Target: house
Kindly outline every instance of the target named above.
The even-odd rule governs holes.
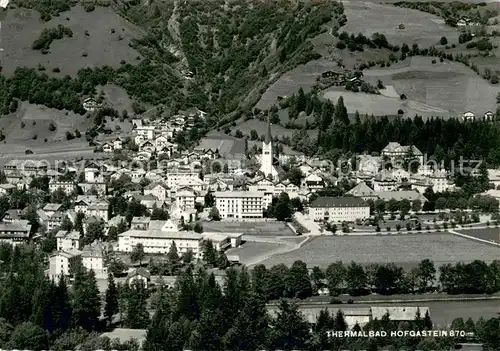
[[[7,210],[4,215],[3,218],[0,218],[1,222],[10,223],[16,221],[21,220],[25,212],[24,210],[16,209],[10,209],[12,210]]]
[[[8,184],[0,184],[0,195],[2,196],[6,195],[11,191],[17,188],[15,185],[7,183]]]
[[[313,173],[311,173],[301,181],[301,188],[305,190],[310,192],[314,192],[322,189],[325,187],[325,183],[323,179],[319,176]]]
[[[94,98],[90,97],[84,100],[82,104],[84,109],[88,112],[93,112],[100,108],[101,106]]]
[[[462,116],[463,121],[471,121],[475,120],[475,114],[473,112],[469,111],[467,112],[465,112]]]
[[[494,113],[491,111],[487,111],[484,115],[484,120],[486,120],[493,121],[495,117]]]
[[[156,151],[156,147],[154,143],[150,140],[146,140],[139,145],[139,150],[145,152],[149,153],[153,153]]]
[[[105,256],[107,249],[103,243],[98,241],[96,241],[91,244],[84,247],[81,254],[83,268],[84,267],[89,270],[93,270],[97,278],[107,278],[107,268],[105,264]]]
[[[76,213],[80,212],[85,214],[89,205],[93,202],[97,200],[97,196],[95,195],[78,195],[76,200],[75,203],[75,211]]]
[[[197,195],[193,192],[195,191],[185,189],[185,190],[178,191],[176,194],[176,205],[180,208],[187,209],[191,209],[195,208],[196,196]]]
[[[73,193],[76,189],[76,184],[72,181],[67,181],[59,180],[58,178],[54,178],[49,181],[49,190],[51,193],[57,191],[58,189],[62,189],[66,195],[69,195]]]
[[[81,262],[81,258],[82,252],[76,249],[71,248],[66,251],[57,251],[51,254],[49,260],[49,275],[53,280],[57,280],[61,277],[71,276],[73,272],[73,268],[77,266]]]
[[[43,208],[44,213],[49,217],[53,215],[62,209],[62,204],[52,203],[47,203]]]
[[[107,142],[106,142],[101,145],[102,149],[102,151],[106,153],[110,153],[114,152],[114,148],[113,143]]]
[[[216,206],[222,219],[232,218],[236,219],[255,218],[263,218],[263,212],[266,208],[264,200],[264,192],[240,191],[228,191],[226,192],[215,192],[214,194],[216,201]]]
[[[31,224],[26,220],[16,220],[18,221],[6,222],[0,222],[0,242],[5,242],[14,246],[18,244],[26,243],[29,241],[31,230]]]
[[[109,209],[110,205],[108,201],[103,199],[101,199],[90,203],[85,212],[86,217],[93,216],[100,219],[104,220],[106,223],[109,219]]]
[[[164,201],[167,199],[167,191],[166,186],[160,183],[152,183],[145,187],[144,191],[144,195],[150,195],[154,196],[157,200]]]
[[[56,235],[57,251],[67,251],[71,249],[75,249],[79,250],[81,246],[82,240],[83,239],[80,232],[76,231],[69,232],[63,231],[58,231]]]
[[[113,146],[114,150],[121,150],[123,147],[123,139],[121,137],[117,137],[117,138],[113,140]]]
[[[363,199],[356,197],[319,197],[310,204],[310,214],[315,221],[334,222],[352,222],[369,218],[370,214],[370,207]]]
[[[195,181],[195,180],[199,179],[199,174],[200,173],[189,170],[184,171],[180,170],[173,170],[167,172],[167,187],[171,188],[175,188],[179,186],[179,183],[191,181]]]
[[[370,199],[375,200],[377,197],[374,190],[369,187],[365,182],[360,182],[360,183],[346,193],[346,195],[355,196],[355,197],[359,197],[366,201]]]
[[[151,274],[147,269],[140,267],[136,269],[135,269],[128,273],[127,278],[127,282],[129,286],[131,286],[135,283],[138,282],[142,282],[143,286],[147,288],[149,283],[151,280]]]
[[[118,235],[118,251],[123,252],[131,253],[138,244],[142,244],[145,253],[161,253],[165,254],[169,252],[171,244],[174,242],[180,255],[181,254],[191,251],[196,258],[200,257],[201,253],[202,242],[203,240],[200,234],[190,231],[177,231],[145,230],[136,230],[132,229]]]
[[[419,164],[424,164],[424,155],[416,146],[412,145],[403,146],[397,142],[389,142],[389,144],[382,150],[381,154],[383,158],[387,159],[392,163],[403,160],[406,157],[411,155],[414,158],[418,160]],[[382,164],[383,169],[384,168],[385,164]]]
[[[48,231],[51,231],[57,229],[62,225],[64,220],[67,216],[65,212],[61,211],[57,211],[51,215],[46,217],[45,224]]]
[[[459,19],[461,20],[457,21],[456,25],[458,26],[456,27],[463,27],[467,26],[467,22],[463,19]]]

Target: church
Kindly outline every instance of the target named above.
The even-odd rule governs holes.
[[[261,164],[260,170],[266,178],[272,177],[270,178],[277,179],[278,177],[278,172],[273,164],[274,157],[273,141],[271,131],[271,124],[268,116],[268,126],[266,135],[262,145],[262,149]]]

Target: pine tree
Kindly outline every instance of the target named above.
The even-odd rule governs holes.
[[[265,302],[261,297],[254,293],[250,293],[245,299],[241,309],[237,315],[234,321],[224,337],[224,349],[229,350],[256,350],[267,349],[268,343],[268,332],[269,322]]]
[[[61,277],[56,288],[55,293],[53,297],[53,306],[54,306],[53,310],[54,330],[65,330],[69,327],[71,319],[71,315],[72,311],[70,297],[68,289],[65,278]]]
[[[344,104],[344,101],[342,96],[340,96],[337,101],[337,105],[335,107],[335,120],[343,124],[349,124],[349,121],[347,109]]]
[[[116,287],[112,273],[108,273],[108,285],[105,296],[105,300],[104,315],[110,324],[113,316],[119,312],[119,299],[117,287]]]
[[[75,281],[73,287],[73,322],[76,327],[81,327],[88,331],[94,330],[97,325],[101,310],[101,302],[94,272],[91,269],[88,273],[83,270],[78,270],[75,276]]]
[[[132,286],[127,297],[127,311],[125,321],[126,325],[130,328],[135,329],[142,329],[147,328],[150,321],[149,318],[149,313],[147,309],[147,291],[142,281],[136,280]]]
[[[276,317],[271,322],[272,329],[271,342],[271,349],[278,349],[291,350],[298,349],[306,349],[309,339],[309,326],[303,315],[295,304],[291,304],[283,299],[280,302]]]
[[[179,258],[177,247],[175,241],[172,241],[172,243],[167,254],[167,258],[172,262],[176,262],[180,259]]]
[[[203,260],[209,265],[216,266],[217,262],[217,252],[213,245],[212,241],[211,240],[207,240],[204,244],[203,251]]]

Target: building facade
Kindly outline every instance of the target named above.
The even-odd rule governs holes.
[[[216,202],[216,206],[222,219],[240,219],[263,218],[263,212],[265,209],[264,192],[240,191],[232,191],[228,192],[215,192],[214,194]]]
[[[319,197],[310,204],[310,214],[315,221],[330,222],[352,222],[369,218],[370,214],[370,210],[369,206],[362,198],[354,197]]]

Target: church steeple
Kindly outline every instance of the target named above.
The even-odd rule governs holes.
[[[268,113],[267,119],[267,123],[268,125],[267,130],[267,134],[266,132],[264,143],[267,144],[271,143],[273,139],[272,140],[271,129],[271,125],[269,115]]]
[[[271,131],[271,125],[270,120],[268,115],[267,121],[268,125],[267,132],[264,140],[262,144],[262,149],[261,166],[260,170],[266,177],[270,176],[274,178],[277,176],[277,172],[273,165],[273,147]]]

